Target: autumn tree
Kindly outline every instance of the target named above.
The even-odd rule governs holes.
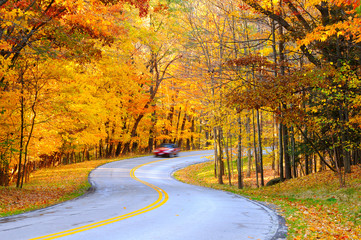
[[[25,87],[35,86],[36,83],[29,82],[28,73],[33,71],[38,63],[42,63],[48,59],[60,58],[75,59],[80,62],[89,61],[91,57],[99,57],[100,51],[91,40],[98,39],[107,44],[112,42],[114,33],[123,31],[121,26],[109,24],[111,20],[117,17],[116,11],[122,8],[123,2],[113,2],[89,1],[85,3],[81,1],[65,1],[61,2],[55,1],[11,1],[5,0],[0,2],[0,10],[2,14],[0,21],[0,59],[2,63],[1,74],[1,87],[5,93],[15,93],[20,85],[18,96],[20,104],[20,131],[12,131],[12,139],[4,138],[5,144],[4,151],[8,152],[9,142],[18,143],[19,159],[17,170],[18,174],[17,186],[20,187],[24,173],[22,169],[23,162],[26,161],[27,151],[34,127],[34,121],[36,116],[35,107],[38,97],[38,87],[34,88],[29,99],[33,99],[33,104],[25,105]],[[25,129],[27,124],[24,120],[26,115],[26,105],[32,109],[31,127],[26,137]],[[131,1],[130,3],[140,8],[140,15],[145,15],[147,10],[147,2],[139,1],[135,2]],[[3,160],[1,164],[5,163],[6,172],[8,160]],[[9,180],[4,180],[5,184]],[[8,175],[4,172],[3,176]]]
[[[240,71],[234,71],[229,69],[227,62],[246,53],[244,32],[249,31],[246,25],[242,26],[236,25],[240,20],[239,12],[234,2],[211,1],[211,2],[197,1],[185,6],[189,9],[184,21],[188,26],[189,36],[185,45],[187,53],[184,57],[188,62],[184,62],[185,71],[191,73],[192,81],[195,87],[199,100],[206,106],[205,111],[205,121],[209,127],[212,133],[215,152],[215,174],[218,178],[219,183],[223,183],[223,176],[225,168],[224,161],[226,159],[228,165],[231,155],[226,149],[230,149],[225,136],[227,136],[229,127],[237,124],[237,112],[238,108],[227,103],[226,97],[235,86],[242,83],[247,76]],[[251,134],[250,125],[249,126],[247,133]],[[248,51],[253,51],[254,49],[247,48]],[[248,144],[249,149],[251,154],[251,148]],[[240,168],[241,163],[239,160],[239,170]],[[256,140],[260,143],[260,138]]]
[[[174,62],[181,57],[181,54],[176,51],[177,35],[175,31],[170,31],[172,24],[177,25],[174,16],[172,2],[152,1],[150,11],[147,17],[129,23],[129,29],[132,43],[134,47],[134,53],[138,56],[137,60],[148,68],[145,74],[150,76],[150,82],[147,83],[147,93],[149,97],[147,101],[138,106],[140,111],[138,115],[134,117],[134,122],[130,132],[131,141],[125,143],[123,150],[123,153],[136,150],[139,144],[137,140],[138,134],[137,130],[140,123],[148,113],[153,111],[157,94],[163,80],[170,77],[170,70],[173,66]],[[153,129],[150,129],[149,150],[153,148],[154,142]],[[155,120],[154,122],[154,115],[152,124],[154,129]]]
[[[248,102],[253,101],[258,105],[271,107],[280,117],[284,124],[293,129],[291,133],[297,132],[303,136],[305,143],[321,159],[322,163],[332,169],[344,165],[346,172],[350,171],[351,157],[357,150],[358,139],[350,136],[359,136],[358,127],[351,124],[350,120],[358,115],[353,110],[353,102],[357,99],[358,79],[357,67],[359,63],[356,56],[359,48],[358,33],[358,28],[352,28],[350,20],[354,23],[359,21],[359,16],[353,11],[354,5],[342,5],[336,2],[317,1],[305,2],[282,1],[275,5],[257,1],[243,1],[256,11],[268,17],[277,24],[279,30],[285,29],[284,34],[279,36],[286,40],[287,48],[294,47],[302,52],[298,61],[293,60],[288,56],[287,63],[282,53],[284,48],[280,45],[280,50],[278,54],[279,60],[273,61],[279,64],[279,75],[275,78],[269,77],[256,89],[242,98],[248,97]],[[312,73],[312,64],[318,68],[317,74]],[[294,155],[292,162],[294,170],[296,163]],[[289,85],[288,89],[284,89],[285,84]],[[268,60],[264,66],[267,69]],[[276,68],[268,67],[271,71]],[[294,177],[297,173],[293,171]],[[296,68],[300,72],[295,72]],[[292,147],[292,151],[296,150]]]

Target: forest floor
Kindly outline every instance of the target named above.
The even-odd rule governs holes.
[[[353,166],[352,173],[347,175],[345,187],[340,188],[339,179],[338,175],[331,171],[327,171],[311,174],[307,176],[289,180],[272,186],[257,188],[255,173],[253,172],[250,177],[245,177],[244,182],[245,188],[241,190],[237,188],[237,174],[233,174],[231,180],[232,186],[229,185],[229,177],[225,176],[223,185],[218,184],[218,180],[214,176],[213,162],[207,162],[200,164],[194,165],[175,173],[175,177],[179,180],[188,183],[227,191],[242,195],[253,200],[265,202],[275,209],[281,215],[285,218],[288,229],[288,239],[361,239],[361,166]],[[275,176],[275,171],[268,168],[264,171],[265,183],[266,183]]]
[[[245,196],[253,200],[262,201],[277,207],[279,214],[285,217],[288,228],[288,239],[361,239],[361,166],[354,166],[351,174],[347,174],[346,187],[340,188],[337,174],[330,171],[315,173],[268,187],[256,188],[255,172],[248,178],[244,178],[245,189],[241,190],[237,189],[237,173],[233,174],[231,180],[233,186],[229,186],[228,177],[225,176],[223,185],[218,184],[214,175],[212,162],[208,162],[191,166],[175,173],[175,177],[180,180],[189,183],[228,191]],[[119,159],[111,160],[96,160],[51,168],[41,169],[31,174],[30,183],[25,183],[23,189],[18,189],[13,185],[9,187],[0,187],[0,217],[12,215],[56,204],[74,198],[83,194],[89,189],[88,176],[93,169],[105,163]],[[265,183],[275,177],[275,172],[267,168],[265,172]]]
[[[0,217],[8,216],[46,207],[75,198],[82,195],[87,192],[90,187],[88,180],[89,173],[95,168],[108,162],[114,161],[120,159],[106,160],[94,160],[48,168],[43,168],[31,173],[29,183],[24,183],[23,188],[16,188],[15,183],[8,187],[0,187]]]

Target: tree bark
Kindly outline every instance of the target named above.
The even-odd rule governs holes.
[[[250,124],[251,120],[249,116],[250,115],[247,115],[246,120],[246,127],[247,145],[247,152],[248,164],[247,177],[249,177],[251,176],[252,162],[252,151],[251,134],[251,128]]]
[[[289,137],[288,134],[288,130],[287,126],[283,125],[283,136],[284,154],[285,172],[285,178],[287,179],[291,179],[292,177],[291,169],[290,156],[288,151],[289,147],[288,141]]]
[[[232,186],[231,177],[231,171],[230,160],[229,147],[228,142],[229,134],[228,132],[225,142],[225,147],[227,160],[228,176],[229,185]],[[224,138],[223,139],[224,141]]]
[[[243,181],[242,177],[243,171],[242,156],[243,158],[242,149],[242,120],[240,116],[238,119],[239,130],[238,137],[238,156],[237,161],[238,179],[238,188],[241,189],[243,188]]]
[[[18,169],[18,173],[16,185],[17,188],[21,188],[22,168],[22,164],[23,148],[24,140],[25,120],[25,100],[23,95],[24,93],[24,81],[21,75],[21,92],[20,105],[21,103],[20,110],[20,122],[21,120],[20,129],[20,147],[19,152]]]
[[[219,125],[218,128],[218,155],[219,155],[218,159],[219,163],[218,164],[219,167],[218,172],[219,170],[218,177],[218,184],[224,184],[223,181],[224,170],[223,153],[222,139],[223,137],[222,129]]]
[[[259,170],[259,161],[258,157],[259,157],[257,149],[256,132],[254,110],[252,110],[252,116],[253,134],[253,147],[255,159],[255,165],[256,183],[258,188],[259,186],[259,180],[258,176]]]
[[[283,131],[284,127],[282,123],[280,123],[279,126],[279,171],[281,181],[284,181],[284,157],[283,136]]]
[[[264,179],[263,162],[263,158],[262,141],[261,131],[260,116],[258,108],[257,111],[257,120],[258,138],[259,156],[260,171],[261,177],[261,186],[264,186]]]

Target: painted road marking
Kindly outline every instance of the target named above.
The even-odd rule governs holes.
[[[44,236],[31,239],[29,240],[34,240],[47,239],[47,240],[59,238],[77,233],[100,227],[106,225],[126,219],[132,217],[136,216],[155,209],[161,206],[167,202],[169,198],[167,193],[162,189],[154,185],[139,179],[135,175],[135,171],[141,167],[150,164],[166,160],[164,158],[163,160],[159,160],[139,165],[130,170],[130,176],[134,179],[152,188],[158,192],[158,199],[151,204],[145,207],[129,213],[119,216],[101,221],[86,225],[76,228]]]
[[[139,165],[130,170],[130,176],[134,179],[152,188],[157,191],[158,195],[158,199],[151,204],[145,207],[129,213],[112,218],[97,222],[80,227],[71,229],[61,232],[56,233],[35,238],[29,239],[30,240],[40,240],[47,239],[47,240],[60,238],[63,237],[96,228],[110,224],[116,222],[132,217],[142,214],[155,209],[161,206],[167,202],[169,198],[168,194],[162,189],[156,186],[145,181],[141,180],[135,176],[135,171],[140,168],[146,165],[158,162],[168,160],[166,159],[154,161]],[[183,156],[185,157],[189,157],[201,155],[206,155],[204,154],[195,154],[193,155]]]

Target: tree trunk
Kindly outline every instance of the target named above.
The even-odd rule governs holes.
[[[117,144],[117,146],[115,152],[115,156],[117,157],[121,154],[122,148],[122,143],[120,140]]]
[[[275,135],[277,124],[276,126],[275,117],[273,114],[273,118],[272,133],[272,148],[271,146],[272,152],[272,170],[276,171],[276,157],[277,159],[276,152],[276,143],[275,139],[276,133]],[[279,173],[279,171],[276,172]]]
[[[187,115],[185,112],[184,114],[181,127],[181,134],[178,144],[179,147],[181,147],[183,142],[183,137],[186,121]]]
[[[2,160],[0,167],[0,186],[9,186],[10,175],[9,174],[9,164],[4,162],[3,159],[3,154],[1,157],[1,162]]]
[[[194,134],[196,130],[195,125],[195,117],[192,117],[191,124],[191,128],[190,130],[192,134],[191,133],[190,142],[191,148],[192,150],[196,149],[196,147],[194,141]]]
[[[349,139],[348,138],[344,125],[346,125],[348,119],[347,112],[344,108],[346,107],[341,106],[339,111],[341,126],[341,137],[342,155],[343,163],[345,171],[345,173],[351,173],[351,160],[350,153],[346,146],[345,147],[345,143],[347,143]]]
[[[23,149],[24,139],[25,121],[25,116],[24,110],[25,112],[24,99],[24,95],[23,97],[24,90],[23,92],[24,84],[22,79],[22,87],[21,92],[22,94],[20,102],[21,106],[20,113],[20,122],[21,120],[20,129],[20,147],[19,152],[18,169],[18,173],[16,186],[17,188],[21,188],[22,169],[22,165]]]
[[[223,137],[222,129],[219,125],[218,130],[218,156],[219,154],[218,160],[219,162],[218,167],[219,165],[218,174],[218,184],[224,184],[223,181],[224,170],[223,153],[222,139]]]
[[[228,176],[229,185],[232,186],[231,177],[231,173],[230,160],[229,147],[228,142],[229,134],[228,132],[225,142],[225,147],[227,160]],[[224,141],[224,138],[223,139]]]
[[[310,168],[312,173],[312,166],[310,166],[312,162],[312,161],[310,162],[308,150],[308,145],[306,145],[306,140],[304,136],[303,138],[303,143],[307,148],[306,147],[305,158],[305,174],[308,175],[310,174]],[[307,138],[308,135],[308,130],[306,126],[305,128],[305,134]]]
[[[279,126],[279,159],[280,177],[281,181],[284,181],[284,157],[283,136],[283,131],[284,127],[282,123],[280,123]]]
[[[247,177],[249,178],[251,176],[252,162],[252,151],[251,134],[251,128],[250,123],[251,119],[250,119],[249,115],[247,115],[246,120],[246,125],[247,147],[247,154],[248,162]]]
[[[149,132],[149,137],[147,150],[150,154],[154,148],[155,132],[155,127],[157,119],[156,116],[156,112],[155,110],[152,114],[151,122],[151,126]]]
[[[260,172],[261,176],[261,186],[264,186],[264,180],[263,163],[263,157],[262,142],[260,118],[259,110],[257,108],[257,121],[258,137],[259,155]]]
[[[291,142],[292,156],[292,163],[293,177],[296,178],[297,178],[297,168],[296,163],[295,146],[295,142],[294,131],[294,127],[292,127],[290,128],[291,134],[290,133],[291,138]]]
[[[214,175],[216,179],[218,176],[217,165],[218,167],[218,153],[217,134],[218,136],[217,131],[217,127],[215,127],[213,128],[214,136]]]
[[[290,158],[288,150],[288,130],[287,126],[283,125],[283,137],[284,153],[285,171],[285,178],[287,179],[291,179],[292,177],[291,171],[291,167]]]
[[[242,149],[242,120],[240,116],[238,119],[239,128],[238,141],[238,156],[237,161],[238,179],[238,188],[241,189],[243,188],[243,181],[242,177],[243,171],[242,156],[243,158]]]
[[[99,142],[99,152],[98,153],[99,159],[103,158],[103,143],[102,138]]]
[[[258,188],[259,186],[259,180],[258,176],[259,170],[259,161],[258,157],[259,157],[257,149],[256,132],[254,110],[252,110],[252,115],[253,133],[253,147],[255,159],[255,165],[256,183]]]

